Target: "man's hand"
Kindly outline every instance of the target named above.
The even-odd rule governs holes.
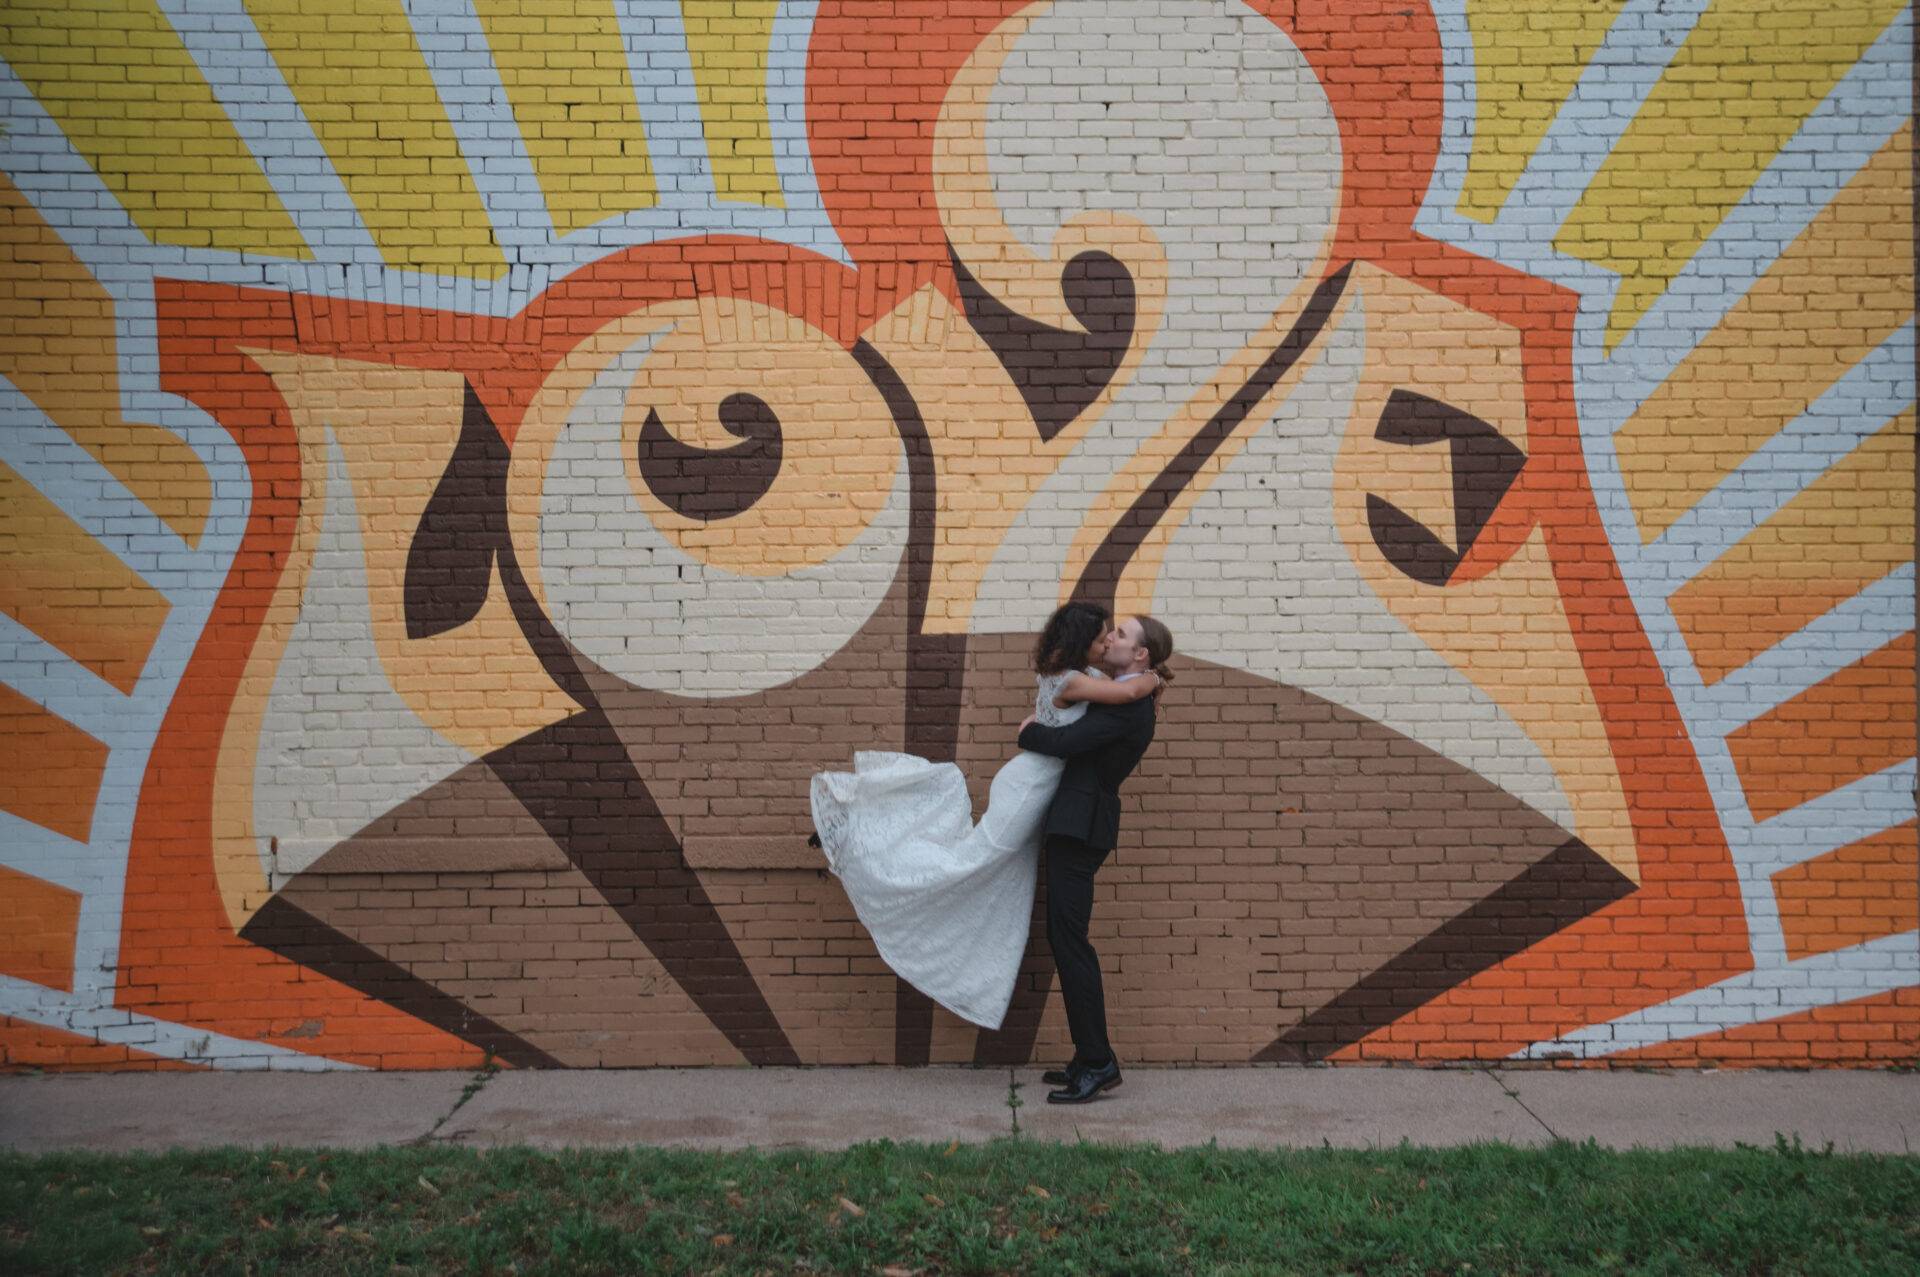
[[[1030,715],[1022,721],[1016,731],[1016,737],[1036,721],[1036,716]]]

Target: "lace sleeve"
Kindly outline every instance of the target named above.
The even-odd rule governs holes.
[[[1074,671],[1067,671],[1060,674],[1038,676],[1035,709],[1036,721],[1044,726],[1054,727],[1063,726],[1076,721],[1083,716],[1087,708],[1085,703],[1075,703],[1062,710],[1053,704],[1061,689]]]

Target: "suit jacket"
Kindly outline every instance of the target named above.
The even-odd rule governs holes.
[[[1119,787],[1137,764],[1153,738],[1155,726],[1155,699],[1151,695],[1125,705],[1091,704],[1082,719],[1063,727],[1028,726],[1019,736],[1019,747],[1067,760],[1059,788],[1046,814],[1042,835],[1060,835],[1079,839],[1095,849],[1110,850],[1117,845],[1120,810]]]

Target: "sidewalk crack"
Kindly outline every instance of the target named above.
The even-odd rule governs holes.
[[[467,1082],[462,1091],[447,1112],[440,1116],[429,1130],[408,1143],[416,1145],[423,1145],[434,1140],[439,1130],[465,1105],[482,1090],[500,1070],[497,1062],[489,1055],[482,1066]]]
[[[1008,1084],[1009,1088],[1006,1103],[1009,1109],[1011,1122],[1010,1134],[1017,1139],[1021,1134],[1018,1111],[1024,1105],[1019,1095],[1022,1085],[1018,1079],[1017,1070],[1009,1067],[1008,1076]]]
[[[1518,1093],[1510,1087],[1497,1069],[1489,1068],[1484,1070],[1510,1099],[1538,1123],[1553,1140],[1562,1139],[1540,1115],[1530,1108]]]

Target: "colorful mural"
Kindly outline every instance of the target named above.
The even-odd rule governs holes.
[[[1548,1060],[1872,1065],[1920,1059],[1920,842],[1915,819],[1913,20],[1904,4],[1465,0],[1064,0],[1060,3],[344,0],[330,17],[281,0],[23,2],[0,17],[0,401],[0,1064],[63,1067],[542,1067],[1050,1061],[1068,1048],[1041,927],[1004,1026],[986,1033],[937,1009],[885,968],[808,836],[807,777],[875,747],[957,761],[980,798],[1032,696],[1025,655],[1045,613],[1070,596],[1169,620],[1179,672],[1095,909],[1115,1038],[1136,1062]]]

